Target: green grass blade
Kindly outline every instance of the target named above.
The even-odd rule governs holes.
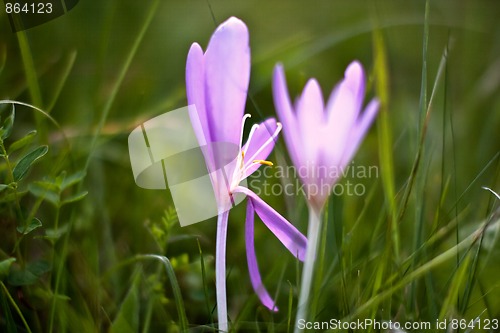
[[[206,271],[204,259],[203,254],[201,247],[201,245],[198,238],[197,237],[198,250],[199,248],[200,261],[202,277],[203,288],[204,290],[205,301],[207,313],[210,319],[210,323],[213,324],[214,322],[212,312],[210,306],[208,292],[207,280],[206,275]]]
[[[11,305],[19,316],[28,333],[32,333],[31,329],[17,304],[10,294],[7,288],[4,283],[0,280],[0,285],[2,288],[3,292],[11,304]]]
[[[457,253],[470,250],[472,246],[474,246],[488,227],[500,223],[500,219],[492,223],[489,221],[484,222],[478,229],[463,240],[449,249],[425,263],[414,270],[388,288],[382,291],[357,308],[352,314],[345,319],[345,321],[349,321],[354,318],[358,318],[369,310],[375,308],[383,301],[394,294],[396,291],[401,289],[410,283],[426,274],[433,269],[456,257]]]
[[[439,320],[441,321],[446,318],[449,314],[453,314],[455,311],[455,304],[459,295],[461,288],[466,284],[467,274],[470,267],[471,261],[471,256],[469,252],[465,258],[465,259],[461,261],[459,266],[455,273],[452,281],[448,290],[448,294],[443,303],[439,316]]]
[[[118,313],[110,328],[110,333],[134,333],[139,332],[139,317],[140,311],[139,288],[140,276],[138,272],[136,272],[133,281],[132,285],[127,294],[121,305]]]
[[[21,30],[16,34],[17,36],[24,68],[26,75],[27,80],[30,94],[33,104],[41,108],[43,107],[42,97],[39,85],[35,67],[32,54],[27,36],[27,32],[25,30]]]
[[[385,198],[388,206],[388,210],[392,245],[396,262],[399,261],[400,238],[396,212],[396,203],[394,171],[392,130],[389,111],[389,102],[390,98],[389,89],[389,71],[387,63],[387,54],[382,31],[378,28],[374,30],[372,37],[373,38],[374,58],[375,90],[380,103],[379,113],[377,122],[380,164],[382,183]]]
[[[140,259],[153,259],[161,261],[163,263],[165,270],[170,282],[173,293],[176,306],[178,313],[179,321],[179,325],[182,332],[187,332],[188,328],[188,322],[186,314],[183,300],[180,288],[172,265],[167,257],[158,255],[150,254],[144,255],[139,255],[135,258]]]
[[[4,296],[3,298],[3,293],[0,293],[0,297],[2,313],[4,318],[4,325],[5,325],[7,329],[7,333],[17,333],[17,328],[8,303],[6,298]]]
[[[156,10],[159,4],[159,0],[154,0],[149,8],[144,22],[136,37],[120,71],[117,79],[103,108],[102,113],[91,141],[90,146],[90,152],[86,160],[84,170],[87,170],[93,154],[94,148],[96,147],[97,141],[104,126],[120,89],[134,57],[137,52],[149,26],[156,12]]]
[[[69,54],[69,55],[63,66],[63,69],[61,77],[56,87],[52,98],[51,101],[46,109],[48,113],[50,113],[54,107],[63,89],[69,75],[74,65],[76,59],[77,53],[78,52],[74,51]]]

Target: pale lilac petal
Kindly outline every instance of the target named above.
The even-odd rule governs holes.
[[[348,66],[345,72],[345,77],[341,83],[335,88],[327,104],[328,122],[328,130],[330,137],[329,163],[336,165],[340,163],[340,161],[344,155],[344,150],[350,144],[346,141],[349,139],[351,130],[355,123],[360,111],[364,95],[365,78],[363,68],[359,62],[355,61]]]
[[[194,105],[196,109],[196,114],[190,113],[191,120],[194,125],[200,123],[202,132],[198,126],[194,126],[195,134],[200,145],[204,145],[208,142],[210,142],[210,134],[207,116],[207,111],[205,107],[205,85],[204,80],[205,76],[204,65],[204,54],[199,44],[195,43],[191,46],[187,57],[186,70],[186,92],[188,105]],[[197,115],[199,120],[198,122],[192,117]]]
[[[306,252],[307,240],[305,236],[301,233],[289,222],[253,192],[244,187],[239,186],[233,191],[246,194],[249,200],[252,200],[256,213],[270,230],[295,257],[302,261],[304,260]]]
[[[246,172],[245,176],[249,176],[251,174],[261,166],[261,164],[253,163],[254,160],[266,160],[273,149],[277,138],[271,139],[277,128],[277,121],[273,118],[269,118],[257,126],[259,126],[255,131],[250,139],[242,148],[245,153],[245,159],[244,157],[245,168],[249,167]],[[270,140],[270,143],[261,150],[260,148]]]
[[[211,38],[205,54],[205,83],[206,105],[211,138],[215,142],[227,142],[239,145],[240,137],[241,123],[245,107],[250,74],[250,60],[249,37],[246,25],[239,19],[231,17],[217,28]]]
[[[301,152],[303,151],[300,139],[300,133],[296,117],[293,110],[288,91],[283,66],[279,64],[275,66],[273,77],[273,95],[275,108],[280,121],[283,125],[283,132],[284,138],[287,144],[288,152],[293,163],[296,167],[302,165]]]
[[[310,128],[315,128],[320,125],[324,123],[326,119],[326,115],[324,113],[324,102],[322,94],[321,89],[318,82],[314,79],[310,79],[307,83],[303,90],[302,94],[297,103],[297,119],[303,128],[309,129]]]
[[[245,236],[247,259],[248,266],[251,283],[262,304],[272,311],[279,311],[275,304],[262,282],[261,276],[259,271],[258,264],[255,252],[254,239],[254,209],[252,201],[248,199],[247,206],[247,211],[245,227]]]
[[[345,81],[347,86],[353,91],[356,102],[357,101],[356,107],[357,111],[361,109],[365,93],[366,79],[364,70],[362,64],[358,61],[354,61],[350,63],[345,72]]]
[[[347,146],[341,161],[341,166],[346,166],[350,162],[368,131],[374,120],[378,112],[380,103],[377,99],[373,99],[367,106],[362,115],[358,119],[350,134],[348,141],[348,146]]]
[[[303,159],[307,162],[317,164],[316,151],[318,144],[324,140],[322,129],[326,123],[326,117],[324,109],[324,103],[321,89],[318,83],[315,79],[310,79],[307,83],[297,103],[297,121],[301,130],[300,137],[302,141],[302,151]]]
[[[361,64],[357,61],[353,61],[347,68],[344,74],[344,78],[333,90],[328,100],[327,107],[328,119],[330,120],[340,112],[344,111],[345,109],[341,107],[341,103],[337,104],[336,98],[348,93],[349,96],[352,96],[354,101],[353,107],[354,111],[353,115],[355,119],[357,117],[362,106],[365,90],[366,80],[364,70]]]

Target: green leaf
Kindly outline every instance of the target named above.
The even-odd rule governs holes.
[[[37,148],[32,151],[20,159],[16,165],[13,170],[13,175],[16,182],[22,179],[26,175],[30,168],[34,163],[36,161],[40,158],[44,156],[48,151],[48,146],[44,145]]]
[[[138,288],[139,280],[139,274],[136,274],[133,284],[121,305],[120,309],[115,319],[112,324],[109,333],[134,333],[139,332],[139,315],[140,305]]]
[[[42,222],[38,219],[36,217],[32,219],[31,223],[30,223],[26,226],[18,226],[17,229],[18,232],[23,234],[25,235],[38,228],[42,226]]]
[[[48,201],[54,205],[54,206],[59,207],[60,203],[60,190],[57,184],[52,183],[47,181],[38,181],[31,183],[28,187],[29,192],[35,196],[43,199]]]
[[[83,191],[69,197],[62,202],[61,206],[64,205],[75,202],[79,201],[86,197],[88,193],[88,191]]]
[[[8,279],[9,284],[15,286],[33,285],[42,275],[51,270],[50,265],[45,261],[38,261],[27,264],[24,269],[12,267],[9,274]]]
[[[50,241],[53,242],[57,241],[58,239],[68,231],[68,224],[62,226],[57,229],[45,229],[45,235],[35,236],[35,238],[45,239]]]
[[[15,107],[13,103],[11,111],[9,115],[4,121],[0,129],[0,136],[2,140],[3,140],[7,139],[10,135],[12,131],[14,121],[15,117]]]
[[[8,275],[10,267],[12,264],[12,263],[16,261],[16,258],[9,258],[2,261],[0,261],[0,279]]]
[[[9,154],[15,151],[23,148],[33,142],[34,139],[38,131],[34,130],[26,134],[25,136],[18,140],[14,142],[9,146],[8,151]]]
[[[9,276],[8,279],[9,284],[16,286],[31,285],[35,283],[38,279],[38,277],[36,276],[28,270],[17,270],[17,269],[11,271]]]
[[[61,185],[61,190],[64,190],[73,185],[78,183],[83,180],[86,175],[86,172],[83,170],[79,171],[77,171],[77,172],[71,175],[64,178]]]
[[[9,187],[9,185],[5,184],[0,184],[0,192],[1,192]]]

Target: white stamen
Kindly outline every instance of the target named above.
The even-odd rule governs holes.
[[[282,128],[282,124],[279,122],[277,122],[276,125],[277,127],[275,131],[271,137],[254,153],[252,157],[247,159],[248,161],[252,161],[256,160],[257,155],[261,153],[267,146],[273,142],[278,135]],[[252,163],[251,164],[250,163],[244,171],[246,171],[245,172],[255,164]]]
[[[245,114],[243,117],[242,122],[240,136],[239,150],[236,163],[237,167],[234,169],[232,177],[232,183],[231,187],[236,186],[239,184],[239,180],[241,179],[242,171],[244,164],[245,151],[244,153],[242,150],[242,146],[244,130],[245,123],[247,118],[249,118],[252,116],[249,114]],[[253,126],[252,129],[250,133],[251,136],[252,134]]]
[[[254,133],[259,127],[259,124],[254,124],[251,129],[247,140],[245,144],[246,145],[246,149],[244,150],[244,154],[246,155],[248,150],[249,144],[250,143]]]
[[[244,128],[246,120],[246,119],[251,117],[251,115],[249,114],[245,114],[243,117],[242,122],[240,136],[240,141],[239,145],[240,149],[240,153],[239,153],[241,156],[241,150],[243,138]]]

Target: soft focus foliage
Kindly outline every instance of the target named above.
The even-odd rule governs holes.
[[[316,77],[326,97],[349,63],[357,58],[367,70],[367,101],[383,90],[388,102],[383,108],[391,137],[385,142],[382,121],[378,117],[356,155],[353,166],[381,166],[381,151],[391,154],[395,194],[387,200],[387,180],[381,171],[369,177],[348,174],[339,184],[362,184],[367,191],[361,195],[341,195],[329,198],[310,312],[320,320],[351,317],[433,322],[438,318],[500,318],[500,257],[498,200],[481,186],[500,192],[500,25],[500,4],[494,0],[466,1],[429,1],[428,30],[425,34],[425,1],[374,0],[370,1],[153,1],[108,1],[82,0],[67,15],[26,31],[12,34],[6,15],[0,16],[0,99],[21,101],[36,106],[49,115],[27,106],[2,102],[0,109],[0,326],[1,332],[129,332],[174,332],[186,327],[211,327],[216,321],[214,279],[215,219],[184,228],[179,227],[168,191],[142,190],[135,185],[128,157],[127,138],[130,131],[143,121],[186,104],[184,72],[189,46],[195,41],[207,41],[217,24],[234,15],[248,24],[252,57],[249,99],[245,109],[256,123],[275,115],[271,87],[273,68],[278,61],[284,64],[290,96],[298,96],[308,78]],[[281,311],[273,314],[261,306],[252,289],[244,256],[244,205],[233,208],[229,222],[227,268],[229,316],[237,330],[286,331],[295,314],[301,267],[261,223],[255,223],[255,243],[262,279]],[[283,183],[296,181],[256,172],[249,181],[251,188],[304,233],[307,227],[307,210],[303,197],[271,193]],[[270,157],[278,168],[291,164],[281,139]],[[376,56],[384,58],[387,68],[376,67]]]

